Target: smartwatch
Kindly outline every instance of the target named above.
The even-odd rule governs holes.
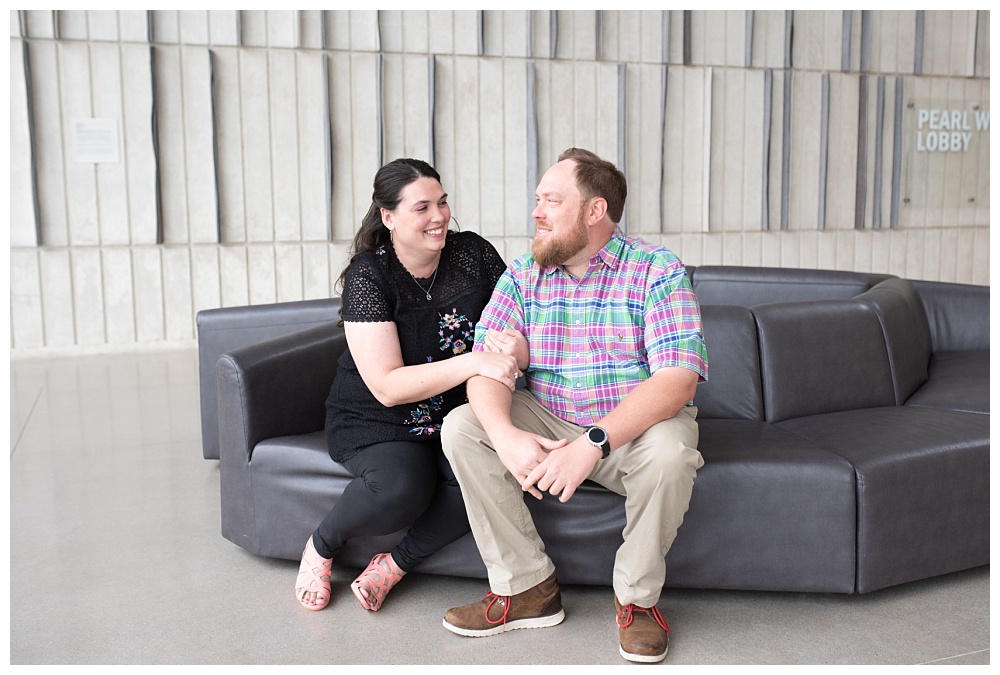
[[[601,426],[591,426],[586,430],[585,435],[587,441],[592,445],[600,449],[602,453],[602,459],[608,458],[611,450],[609,438],[607,433]]]

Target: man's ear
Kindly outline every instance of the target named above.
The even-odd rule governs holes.
[[[589,223],[593,225],[602,221],[607,213],[607,203],[604,198],[599,196],[591,199],[589,209]]]

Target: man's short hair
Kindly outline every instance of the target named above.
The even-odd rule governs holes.
[[[575,162],[574,174],[578,188],[586,200],[600,195],[607,203],[607,213],[612,222],[619,223],[623,213],[627,190],[627,184],[624,174],[612,163],[587,150],[578,148],[569,148],[559,156],[558,161],[571,160]]]

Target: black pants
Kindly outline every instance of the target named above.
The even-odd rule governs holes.
[[[343,464],[356,478],[349,484],[336,504],[315,531],[313,537],[314,546],[321,557],[332,558],[353,537],[387,535],[410,526],[403,540],[391,551],[393,559],[402,570],[408,571],[437,551],[471,531],[459,486],[449,463],[444,456],[439,442],[388,442],[365,447]]]

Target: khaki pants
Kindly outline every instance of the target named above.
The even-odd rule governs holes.
[[[656,424],[631,443],[622,446],[598,462],[589,479],[626,497],[626,524],[623,534],[624,542],[617,551],[612,584],[620,603],[649,607],[657,603],[665,578],[665,557],[688,508],[696,471],[704,464],[698,449],[697,408],[685,407],[673,418]],[[492,592],[500,595],[516,595],[542,582],[555,571],[524,502],[525,493],[499,459],[489,439],[469,405],[463,405],[447,415],[442,430],[443,448],[459,480],[476,543],[487,567]],[[511,411],[512,421],[518,428],[553,439],[565,438],[573,442],[585,429],[554,416],[527,390],[514,391]]]

